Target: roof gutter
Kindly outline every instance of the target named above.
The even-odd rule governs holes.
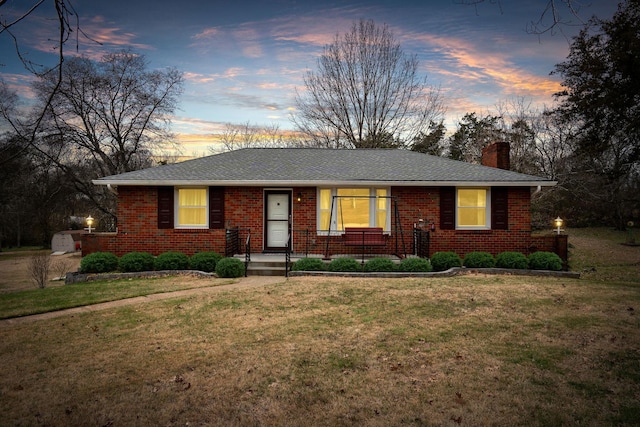
[[[241,180],[225,181],[191,180],[110,180],[99,179],[91,181],[97,185],[104,185],[108,187],[121,186],[242,186],[246,187],[253,186],[284,186],[288,187],[297,186],[331,187],[338,186],[349,186],[362,187],[385,186],[428,187],[454,186],[459,187],[467,186],[482,187],[498,186],[515,187],[536,187],[540,191],[541,187],[555,186],[558,181],[439,181],[375,181],[371,180],[361,181],[342,181],[322,180],[296,181],[286,180],[252,181]]]

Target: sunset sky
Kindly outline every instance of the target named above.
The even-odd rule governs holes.
[[[578,33],[580,21],[566,9],[565,0],[556,0],[561,19],[572,22],[539,37],[526,32],[527,24],[539,20],[549,0],[485,0],[475,7],[462,4],[463,0],[425,0],[313,1],[303,0],[201,1],[70,0],[78,14],[80,29],[99,44],[80,36],[78,53],[97,59],[105,52],[128,48],[145,55],[151,68],[175,67],[184,72],[187,85],[172,125],[186,153],[205,151],[212,134],[218,133],[224,123],[250,123],[256,125],[278,125],[281,130],[291,129],[290,114],[294,113],[296,90],[303,91],[302,78],[306,70],[316,70],[316,61],[324,46],[332,41],[337,33],[348,32],[354,22],[364,18],[388,25],[406,53],[418,55],[422,72],[430,84],[440,87],[447,107],[446,126],[452,131],[456,121],[469,111],[483,114],[495,108],[496,104],[509,98],[525,97],[536,105],[552,105],[552,94],[559,89],[559,77],[549,75],[555,65],[566,58],[569,48],[569,37]],[[47,66],[55,64],[54,43],[56,24],[50,0],[45,2],[32,15],[14,28],[22,49],[30,59]],[[0,34],[0,78],[28,100],[32,77],[24,68],[16,55],[12,40],[6,34]],[[584,22],[593,15],[609,19],[617,8],[615,0],[574,1]],[[36,0],[9,0],[0,9],[2,22],[11,22],[35,4]],[[67,46],[67,53],[76,54],[74,40]]]

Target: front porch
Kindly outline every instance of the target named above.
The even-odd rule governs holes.
[[[235,257],[245,262],[245,276],[287,276],[291,270],[291,266],[298,260],[304,258],[316,258],[321,259],[328,265],[330,260],[323,259],[323,254],[313,254],[291,253],[288,258],[286,253],[256,253],[251,255],[248,260],[245,254],[236,254]],[[333,258],[344,257],[350,257],[358,260],[364,264],[367,260],[377,257],[386,257],[399,264],[402,258],[392,255],[377,255],[375,256],[359,254],[339,254]]]
[[[384,239],[379,238],[382,233],[379,229],[370,228],[353,229],[347,234],[341,231],[330,230],[290,229],[285,239],[286,245],[278,249],[258,247],[254,244],[253,230],[249,228],[236,227],[225,229],[225,256],[229,257],[241,254],[248,254],[252,256],[257,253],[287,253],[301,257],[321,257],[326,260],[330,260],[335,257],[351,256],[357,259],[363,259],[369,257],[393,256],[403,258],[412,255],[426,258],[430,255],[429,251],[430,235],[429,231],[419,228],[407,231],[400,231],[384,232]]]

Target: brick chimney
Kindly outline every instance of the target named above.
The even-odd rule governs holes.
[[[485,166],[493,167],[508,170],[510,169],[510,146],[508,142],[498,141],[490,144],[482,149],[482,155],[481,164]]]

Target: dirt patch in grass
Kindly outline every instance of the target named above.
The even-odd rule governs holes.
[[[51,250],[40,250],[36,251],[0,252],[0,292],[9,292],[35,288],[36,284],[30,276],[29,265],[32,256],[40,254],[50,254]],[[51,256],[51,262],[49,272],[49,278],[53,279],[69,272],[76,271],[80,268],[81,253],[67,253],[67,254]],[[50,280],[46,286],[60,286],[64,284],[64,280],[60,280],[56,281]]]
[[[433,279],[347,279],[300,277],[275,285],[180,298],[14,326],[0,329],[0,362],[5,369],[0,387],[0,409],[7,424],[190,425],[376,426],[399,425],[632,425],[640,412],[640,324],[636,311],[640,305],[638,287],[569,279],[505,276],[495,277],[469,276]]]

